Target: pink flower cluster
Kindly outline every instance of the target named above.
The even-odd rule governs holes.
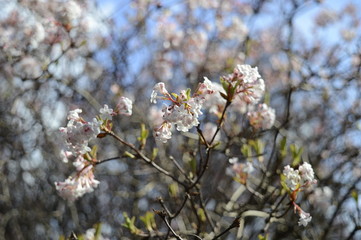
[[[79,114],[83,111],[80,109],[76,109],[69,112],[68,117],[68,125],[59,129],[65,139],[65,149],[61,151],[64,162],[68,162],[69,158],[73,160],[73,165],[76,169],[76,173],[74,177],[70,176],[63,182],[55,182],[56,189],[61,197],[69,201],[73,201],[87,193],[92,192],[98,186],[99,182],[94,176],[94,166],[96,162],[95,157],[90,155],[91,149],[89,146],[89,141],[96,138],[101,131],[102,127],[107,125],[107,122],[112,120],[113,116],[120,114],[129,116],[132,112],[132,101],[125,97],[121,97],[115,111],[106,105],[99,110],[100,114],[90,122],[85,121]]]
[[[69,151],[75,155],[80,154],[84,154],[91,151],[88,145],[89,141],[95,138],[100,132],[101,122],[95,118],[91,122],[87,122],[78,115],[83,111],[80,109],[76,109],[69,112],[67,119],[69,120],[67,126],[59,129],[65,139],[66,147],[68,152]],[[102,112],[107,110],[101,110]]]
[[[232,86],[236,87],[235,94],[244,102],[248,104],[254,104],[258,103],[263,96],[265,91],[265,86],[264,81],[261,77],[258,71],[257,67],[252,68],[250,65],[237,65],[234,69],[232,74],[228,75],[221,78]]]
[[[193,96],[190,96],[190,90],[185,90],[181,91],[179,95],[175,94],[170,94],[165,87],[164,83],[162,81],[154,86],[153,91],[151,95],[151,102],[156,103],[159,98],[163,100],[168,100],[172,102],[172,105],[164,105],[162,109],[163,115],[163,123],[159,126],[154,129],[154,135],[156,139],[165,143],[171,138],[171,131],[173,126],[175,125],[178,131],[186,132],[193,127],[199,125],[198,117],[202,114],[201,109],[206,95],[214,93],[214,88],[212,82],[206,78],[205,78],[204,82],[199,84],[197,89]]]

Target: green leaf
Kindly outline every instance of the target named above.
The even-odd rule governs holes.
[[[264,97],[264,103],[268,105],[270,104],[270,96],[269,92],[265,92]]]
[[[258,237],[259,240],[267,240],[267,238],[268,240],[267,235],[263,236],[265,235],[259,234]]]
[[[259,155],[258,157],[259,161],[263,161],[264,145],[263,141],[259,139],[255,139],[257,140],[249,140],[249,144],[254,150],[257,156],[258,155]]]
[[[280,154],[282,159],[284,159],[286,157],[287,153],[287,147],[286,142],[287,144],[287,138],[285,137],[284,136],[280,142]]]
[[[250,146],[247,144],[243,144],[241,148],[241,151],[242,155],[246,157],[246,158],[251,156],[252,155],[251,151],[252,153]]]
[[[283,189],[284,190],[289,193],[291,192],[286,183],[286,176],[283,174],[281,174],[280,177],[280,182]]]
[[[220,81],[224,90],[227,92],[228,92],[229,88],[229,83],[226,81],[221,77],[220,76]]]
[[[153,162],[157,156],[159,149],[157,148],[153,148],[151,159]]]
[[[357,190],[353,189],[355,190],[352,190],[351,195],[354,199],[357,204],[358,202],[358,198],[359,194],[358,194]]]
[[[123,155],[123,156],[132,158],[132,159],[136,158],[134,155],[127,151],[125,151]]]
[[[134,216],[131,218],[130,219],[125,211],[123,214],[125,221],[122,225],[124,227],[130,230],[131,233],[134,234],[138,235],[139,234],[143,232],[135,226],[135,220],[136,220]]]
[[[189,88],[187,88],[186,93],[186,97],[187,99],[185,100],[189,100],[191,97],[191,89]]]
[[[189,165],[193,174],[197,173],[196,172],[196,166],[197,168],[196,159],[195,158],[191,158],[189,161]]]
[[[173,183],[169,185],[169,193],[171,197],[175,198],[177,197],[179,192],[179,188],[177,183]]]
[[[206,220],[206,216],[204,210],[202,208],[198,208],[197,213],[197,214],[202,222],[205,222]]]
[[[154,212],[147,211],[145,215],[140,217],[140,219],[145,225],[148,231],[151,232],[153,231],[157,228],[156,225]]]
[[[101,223],[99,223],[94,226],[94,227],[96,231],[95,233],[95,237],[94,240],[97,240],[101,238]]]
[[[97,153],[97,145],[94,145],[92,148],[91,152],[90,153],[91,157],[96,159]]]
[[[293,160],[291,166],[294,167],[300,164],[303,151],[303,148],[301,147],[299,147],[295,144],[291,144],[290,147],[291,152]]]
[[[149,131],[146,129],[145,124],[144,125],[142,122],[141,127],[140,137],[138,137],[138,140],[143,147],[146,143],[146,140],[149,134]]]

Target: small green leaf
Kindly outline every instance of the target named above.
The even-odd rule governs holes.
[[[125,211],[123,214],[125,221],[122,225],[124,227],[128,229],[129,229],[132,234],[137,234],[135,235],[142,233],[142,231],[135,226],[135,220],[136,220],[134,216],[131,218],[130,219]]]
[[[196,159],[195,158],[191,158],[189,161],[189,165],[193,174],[197,173],[196,172],[196,166],[197,168]]]
[[[134,155],[127,151],[125,151],[123,155],[123,156],[132,158],[132,159],[136,158]]]
[[[303,152],[303,148],[301,147],[299,147],[295,144],[291,144],[290,147],[291,152],[293,160],[291,166],[294,167],[300,164],[301,160],[301,157]]]
[[[91,157],[96,159],[97,155],[97,145],[94,145],[92,148],[91,152],[90,153]]]
[[[206,216],[204,210],[202,208],[198,208],[197,213],[197,214],[202,222],[205,222],[206,220]]]
[[[153,148],[151,159],[153,162],[157,156],[159,149],[157,148]]]
[[[251,156],[252,152],[251,154],[251,149],[249,145],[247,144],[243,144],[241,148],[241,151],[242,155],[246,157],[246,158]]]
[[[140,138],[139,136],[138,139],[139,143],[140,141],[141,146],[144,146],[146,144],[146,140],[148,136],[149,132],[146,128],[145,126],[146,125],[142,123],[141,126]]]
[[[284,159],[286,157],[287,153],[287,147],[286,142],[287,144],[287,138],[285,137],[284,136],[280,142],[280,154],[282,159]]]
[[[186,97],[187,99],[185,100],[189,100],[191,97],[191,89],[189,88],[187,88],[186,93]]]
[[[258,237],[259,240],[267,240],[267,238],[268,240],[267,235],[263,236],[265,235],[259,234]]]
[[[179,188],[177,183],[173,183],[169,185],[169,193],[171,197],[175,198],[177,197],[179,192]]]
[[[352,190],[351,195],[354,199],[357,204],[358,202],[358,198],[359,194],[358,194],[357,190],[353,189],[355,190]]]
[[[150,232],[154,231],[157,227],[156,228],[156,224],[154,216],[154,212],[147,211],[145,215],[140,217],[140,219],[145,225],[148,231]]]

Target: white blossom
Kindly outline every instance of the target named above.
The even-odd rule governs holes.
[[[216,90],[214,84],[206,77],[204,77],[204,82],[199,84],[196,94],[195,94],[196,96],[205,97],[205,96],[213,94]]]
[[[104,120],[112,120],[112,116],[116,113],[114,113],[113,109],[109,108],[108,105],[105,104],[104,107],[99,110],[100,114],[100,118]]]
[[[172,125],[170,123],[166,122],[165,122],[158,127],[154,129],[153,133],[156,140],[165,143],[167,142],[167,140],[171,139],[171,135],[172,135],[171,131]]]
[[[305,162],[299,167],[299,171],[301,178],[301,179],[303,182],[304,183],[309,182],[313,182],[314,180],[314,172],[312,167],[309,163]]]
[[[125,97],[120,97],[120,98],[117,105],[116,110],[119,114],[123,115],[128,116],[132,115],[132,102],[129,98]]]
[[[151,94],[151,103],[155,103],[157,102],[156,100],[159,92],[160,93],[163,95],[169,95],[169,94],[166,88],[165,89],[165,84],[162,82],[160,82],[155,85]]]
[[[206,95],[205,98],[203,106],[208,109],[209,112],[217,115],[218,114],[223,111],[224,105],[225,107],[226,100],[222,97],[220,93],[224,93],[224,89],[222,87],[219,83],[212,83],[213,88],[215,93]]]
[[[274,109],[269,107],[265,104],[260,104],[259,103],[257,111],[252,111],[247,114],[248,117],[251,125],[256,129],[268,129],[272,127],[274,123],[275,119],[275,111]]]
[[[293,191],[300,187],[307,187],[308,184],[313,184],[317,182],[314,178],[314,172],[311,165],[310,164],[305,162],[300,166],[298,170],[293,169],[293,168],[288,165],[284,167],[283,174],[285,175],[286,179],[286,183],[287,187]]]
[[[69,122],[66,127],[59,128],[60,131],[65,139],[66,147],[67,147],[66,151],[70,151],[75,155],[79,154],[83,154],[91,151],[90,147],[88,146],[88,142],[93,139],[97,137],[100,132],[100,123],[94,118],[92,122],[87,122],[80,117],[78,113],[81,113],[81,109],[76,109],[69,112],[68,117]]]
[[[253,68],[249,65],[237,65],[235,69],[234,70],[234,74],[236,74],[241,78],[243,83],[253,83],[257,81],[261,77],[258,71],[258,68],[256,67]]]
[[[308,225],[308,223],[312,220],[312,216],[308,213],[305,212],[301,210],[300,214],[300,218],[298,223],[300,227],[302,224],[304,227]]]
[[[87,167],[80,172],[79,171],[77,176],[73,178],[71,177],[67,178],[64,182],[55,182],[56,189],[61,197],[69,201],[73,201],[87,193],[93,192],[96,187],[98,186],[99,182],[99,181],[94,178],[93,169],[92,170],[92,165],[88,165]]]
[[[162,109],[163,115],[163,123],[161,126],[154,129],[154,136],[159,140],[165,142],[169,139],[171,135],[170,130],[173,124],[178,131],[186,132],[193,127],[199,125],[199,117],[202,113],[201,109],[206,96],[206,95],[215,93],[212,88],[212,84],[206,77],[204,82],[200,83],[195,94],[191,97],[189,96],[188,91],[183,90],[175,99],[168,93],[163,82],[156,84],[151,95],[151,102],[156,103],[156,99],[159,92],[163,95],[165,100],[169,100],[173,103],[170,105],[164,105]]]
[[[287,187],[293,191],[296,190],[299,185],[301,178],[299,174],[299,171],[292,168],[288,165],[284,167],[283,173],[286,177],[286,183]]]
[[[232,86],[236,87],[236,96],[240,98],[243,101],[248,104],[254,104],[258,103],[263,96],[265,90],[265,86],[264,81],[261,77],[258,71],[257,67],[252,68],[250,65],[237,65],[234,69],[232,74],[227,75],[222,77],[222,79]]]

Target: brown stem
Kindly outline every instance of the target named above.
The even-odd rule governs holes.
[[[155,168],[157,171],[171,178],[179,184],[186,188],[187,187],[186,184],[181,181],[174,176],[169,172],[161,167],[155,163],[150,159],[147,157],[132,144],[127,142],[118,136],[112,131],[107,129],[103,129],[105,132],[111,136],[124,145],[130,148],[135,152],[137,156],[148,164]]]

